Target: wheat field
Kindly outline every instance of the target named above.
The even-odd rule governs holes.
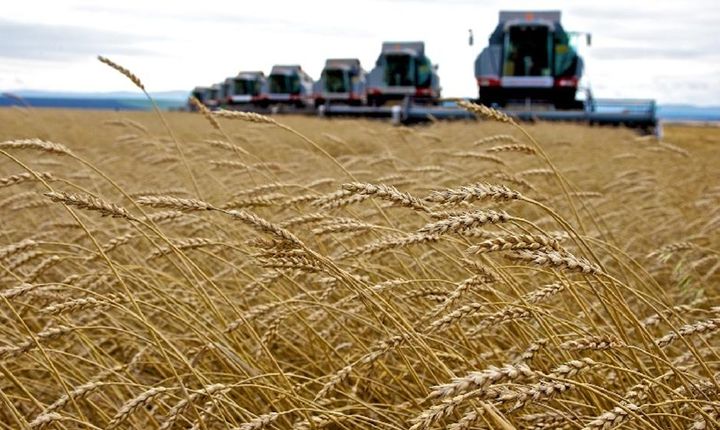
[[[564,124],[517,124],[499,121],[440,123],[409,128],[371,121],[225,114],[88,112],[16,108],[0,110],[0,277],[0,429],[82,429],[534,429],[702,429],[718,427],[720,380],[720,253],[720,129],[669,125],[662,141],[627,130]]]

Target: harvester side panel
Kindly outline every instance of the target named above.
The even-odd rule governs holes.
[[[501,46],[496,45],[492,45],[485,48],[477,58],[475,62],[475,77],[494,77],[499,80],[502,55],[502,50]]]

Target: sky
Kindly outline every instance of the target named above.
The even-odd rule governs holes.
[[[98,54],[106,56],[135,72],[150,91],[188,90],[197,85],[209,85],[244,70],[264,70],[267,74],[273,64],[300,64],[316,80],[327,57],[358,57],[367,70],[372,68],[384,40],[425,40],[427,56],[437,65],[444,96],[476,96],[473,63],[497,23],[498,10],[562,10],[565,29],[592,33],[592,46],[580,48],[586,64],[585,84],[589,85],[595,97],[655,98],[662,103],[683,103],[720,106],[720,0],[604,0],[506,1],[498,0],[366,0],[356,1],[292,0],[246,1],[194,0],[190,1],[106,0],[4,0],[0,20],[0,91],[24,89],[95,92],[134,90],[129,81],[95,59]],[[475,46],[468,45],[468,28],[474,31]]]

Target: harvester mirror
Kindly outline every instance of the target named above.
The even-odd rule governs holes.
[[[473,46],[474,44],[474,38],[472,29],[469,29],[469,36],[468,40],[469,46]]]
[[[586,33],[586,44],[587,46],[591,46],[592,44],[592,37],[591,33]]]
[[[439,69],[439,65],[438,64],[434,64],[433,67],[434,71],[437,71]]]

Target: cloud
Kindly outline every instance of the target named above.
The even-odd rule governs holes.
[[[156,20],[173,21],[197,28],[204,26],[216,26],[220,25],[235,28],[241,26],[258,31],[280,31],[306,35],[312,35],[324,37],[336,37],[340,35],[344,37],[368,37],[373,34],[366,27],[350,19],[341,23],[334,23],[333,21],[319,20],[309,23],[305,17],[292,17],[288,18],[283,15],[271,13],[262,16],[252,15],[243,10],[236,14],[233,9],[221,12],[209,10],[198,13],[186,10],[177,10],[162,8],[162,12],[152,18]],[[144,19],[148,17],[148,12],[144,10],[115,5],[99,4],[85,4],[76,6],[74,10],[93,14],[104,15],[110,14],[114,16],[121,15],[138,19]]]
[[[101,54],[146,55],[155,53],[137,46],[140,42],[144,42],[148,40],[134,35],[81,27],[20,22],[0,19],[0,32],[4,41],[0,45],[0,57],[15,59],[53,61],[71,60]]]
[[[700,59],[714,56],[717,54],[701,49],[665,47],[641,47],[637,46],[629,47],[596,47],[592,49],[592,57],[605,60],[637,60],[660,59],[671,61],[676,60],[681,60]]]

